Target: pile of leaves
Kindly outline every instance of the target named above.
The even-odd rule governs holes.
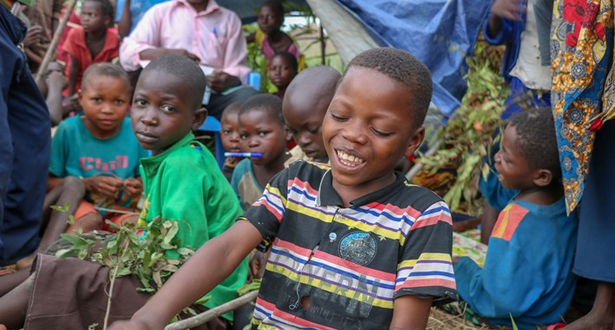
[[[427,142],[430,146],[437,145],[437,151],[431,155],[422,155],[418,161],[423,164],[423,173],[435,174],[439,171],[452,169],[456,170],[456,177],[443,198],[449,205],[452,211],[477,216],[483,206],[478,189],[478,180],[482,171],[488,171],[489,167],[481,168],[482,159],[489,151],[490,147],[498,137],[493,135],[502,124],[500,117],[504,106],[504,102],[508,96],[509,90],[499,73],[499,69],[503,48],[488,45],[484,40],[479,39],[476,44],[473,55],[466,60],[469,68],[466,78],[468,89],[459,108],[444,126],[435,129]]]
[[[179,240],[176,236],[179,228],[177,221],[163,220],[159,217],[155,217],[144,230],[148,235],[140,235],[140,229],[134,224],[128,222],[119,227],[112,222],[106,221],[117,233],[111,233],[92,232],[84,234],[78,233],[74,235],[62,234],[62,238],[71,244],[67,247],[56,252],[56,258],[74,257],[85,260],[96,262],[109,268],[110,279],[133,274],[139,278],[143,286],[137,290],[143,292],[156,292],[170,276],[193,254],[194,250],[187,248],[178,248]],[[179,256],[178,260],[166,258],[167,251],[176,251]]]

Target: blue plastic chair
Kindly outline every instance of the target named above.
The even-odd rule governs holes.
[[[213,132],[214,134],[214,146],[215,150],[214,155],[217,161],[221,170],[223,168],[225,160],[224,154],[226,150],[225,150],[221,140],[220,131],[221,133],[221,123],[214,117],[208,116],[203,124],[199,128],[199,130]]]

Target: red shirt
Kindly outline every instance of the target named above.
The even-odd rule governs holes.
[[[117,33],[112,29],[107,29],[104,46],[100,53],[93,59],[92,56],[86,44],[86,34],[82,27],[76,27],[70,31],[64,44],[64,50],[79,61],[79,71],[77,77],[76,90],[80,88],[83,72],[91,65],[95,63],[110,62],[119,56],[120,41]]]

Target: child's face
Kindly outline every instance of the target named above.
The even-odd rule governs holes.
[[[296,76],[297,72],[293,69],[291,64],[289,60],[284,56],[277,55],[273,57],[269,65],[268,76],[274,85],[280,89],[285,89],[291,83],[292,79]]]
[[[262,6],[259,13],[257,20],[259,27],[264,33],[268,35],[275,31],[279,30],[283,22],[283,17],[281,17],[274,12],[270,6]]]
[[[323,118],[329,105],[327,102],[314,102],[309,104],[298,102],[291,96],[287,96],[284,102],[284,116],[286,124],[292,135],[295,141],[306,155],[316,160],[323,160],[327,158],[327,153],[323,141],[321,126],[322,128]]]
[[[251,160],[254,165],[259,165],[266,166],[275,162],[285,155],[286,147],[286,142],[290,140],[290,134],[285,130],[284,125],[280,123],[278,119],[274,118],[265,110],[254,109],[239,115],[239,132],[242,142],[242,151],[249,152],[256,152],[264,154],[262,158],[252,158]]]
[[[129,88],[124,79],[101,75],[92,75],[82,84],[82,88],[78,93],[79,102],[84,110],[85,118],[84,122],[92,135],[100,139],[105,139],[113,137],[119,132],[122,122],[126,116],[129,104]]]
[[[205,108],[194,109],[193,96],[189,94],[191,89],[185,88],[184,83],[180,78],[160,71],[147,71],[142,73],[135,90],[131,112],[131,119],[133,131],[137,139],[143,148],[151,150],[154,156],[162,153],[203,122],[207,113]]]
[[[517,142],[517,133],[515,127],[508,125],[506,128],[502,139],[501,148],[496,154],[494,158],[495,162],[495,167],[498,172],[498,179],[505,188],[521,190],[526,190],[535,187],[534,180],[534,172],[537,170],[530,166],[524,157],[522,156],[520,148]]]
[[[323,121],[323,138],[331,165],[334,186],[340,195],[364,195],[382,189],[395,181],[394,168],[400,157],[412,155],[423,139],[424,129],[415,124],[410,108],[412,95],[402,85],[385,75],[375,70],[364,68],[350,68],[340,84]]]
[[[240,145],[239,130],[238,115],[238,111],[230,114],[222,116],[221,121],[221,137],[222,143],[225,149],[230,152],[237,152],[241,151]]]
[[[102,4],[97,2],[89,1],[85,1],[82,6],[81,23],[85,32],[98,32],[106,28],[109,23],[110,19],[108,16],[103,16]]]

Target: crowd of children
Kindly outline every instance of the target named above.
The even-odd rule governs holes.
[[[558,121],[548,107],[551,83],[544,43],[547,20],[536,18],[550,5],[544,1],[495,0],[483,30],[488,42],[507,45],[502,72],[512,91],[504,116],[509,121],[489,161],[493,166],[480,185],[488,204],[483,230],[489,249],[482,265],[467,257],[453,257],[453,222],[449,208],[437,194],[407,181],[399,162],[415,154],[425,138],[424,122],[433,92],[430,70],[408,52],[378,47],[361,53],[349,62],[343,74],[328,66],[304,67],[304,58],[292,38],[281,30],[285,11],[280,1],[264,1],[258,15],[258,33],[244,37],[238,15],[210,0],[82,0],[78,17],[81,26],[71,27],[58,48],[68,56],[41,68],[41,57],[60,16],[57,0],[28,10],[40,23],[27,32],[23,58],[10,46],[15,35],[2,35],[3,68],[20,68],[1,99],[0,115],[27,104],[32,134],[9,130],[24,124],[8,115],[12,121],[0,121],[0,137],[13,138],[15,176],[30,168],[37,171],[18,187],[8,185],[8,176],[1,172],[0,193],[20,197],[2,199],[0,210],[0,266],[8,266],[0,275],[0,329],[86,328],[106,320],[113,330],[161,329],[177,315],[185,316],[186,306],[203,312],[235,299],[247,279],[262,278],[249,326],[253,329],[425,329],[432,305],[447,311],[462,311],[463,316],[481,325],[524,329],[559,328],[573,299],[578,274],[600,281],[593,311],[570,328],[611,330],[615,316],[614,291],[608,269],[585,273],[593,259],[577,260],[575,253],[590,254],[580,240],[589,236],[579,232],[578,212],[569,208],[569,190],[564,190],[567,168],[560,163]],[[107,309],[110,269],[87,259],[56,257],[55,252],[67,241],[60,234],[79,235],[93,231],[110,232],[127,222],[135,224],[139,236],[151,235],[147,228],[157,217],[177,222],[176,249],[187,248],[197,251],[154,295],[136,290],[142,284],[136,274],[115,278],[111,308]],[[267,61],[266,75],[277,89],[274,94],[260,94],[247,85],[246,42],[257,41]],[[220,139],[228,154],[222,166],[195,135],[208,115],[220,120]],[[26,0],[0,0],[0,27],[5,21],[17,26],[13,3]],[[203,324],[198,329],[231,329],[235,318],[231,312]],[[596,177],[589,177],[589,203],[596,201]],[[42,70],[38,93],[30,72]],[[24,229],[14,216],[29,206],[34,209],[22,214]],[[178,250],[169,250],[163,258],[178,259]],[[522,111],[518,104],[528,101],[534,109]],[[14,61],[4,63],[5,47]],[[37,155],[20,155],[26,147]],[[600,170],[613,159],[602,159]],[[293,138],[297,147],[286,149]]]

